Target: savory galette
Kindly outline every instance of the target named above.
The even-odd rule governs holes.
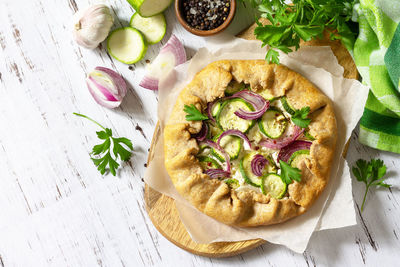
[[[240,226],[254,226],[280,223],[305,212],[319,196],[328,182],[335,148],[337,132],[336,123],[332,102],[311,83],[299,74],[281,65],[269,64],[262,60],[224,60],[212,63],[198,73],[195,77],[180,93],[164,129],[164,142],[165,166],[178,192],[200,211],[226,224]]]

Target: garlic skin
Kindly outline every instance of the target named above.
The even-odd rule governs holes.
[[[114,22],[114,18],[111,14],[110,10],[107,6],[102,4],[94,5],[82,11],[78,11],[74,16],[73,23],[73,35],[76,42],[80,45],[84,47],[89,49],[93,49],[97,47],[100,43],[106,39]]]

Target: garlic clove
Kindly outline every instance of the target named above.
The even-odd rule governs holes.
[[[91,6],[85,10],[79,11],[74,15],[73,20],[73,36],[76,42],[80,45],[86,48],[93,49],[97,47],[100,43],[106,39],[114,22],[114,19],[108,6],[101,4]]]

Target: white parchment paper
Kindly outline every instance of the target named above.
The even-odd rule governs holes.
[[[178,194],[169,177],[164,166],[163,138],[162,133],[155,145],[154,157],[147,168],[144,179],[149,186],[158,191],[175,199],[175,203],[182,221],[193,240],[199,243],[209,243],[223,241],[236,241],[260,238],[272,243],[284,245],[296,252],[301,253],[305,250],[313,232],[320,230],[344,227],[356,224],[356,220],[353,200],[349,168],[341,155],[345,145],[362,114],[368,91],[368,88],[357,81],[343,78],[343,69],[338,63],[336,58],[329,47],[305,47],[289,55],[280,55],[281,63],[301,74],[313,83],[333,101],[338,125],[338,140],[330,180],[325,190],[311,208],[304,214],[288,221],[277,225],[248,228],[243,228],[228,226],[200,212]],[[206,48],[200,49],[192,59],[186,63],[177,67],[168,75],[162,78],[160,82],[158,113],[159,120],[163,129],[178,95],[185,85],[193,79],[194,75],[213,61],[225,59],[264,59],[266,52],[259,41],[249,41],[232,37],[225,37],[209,41]]]

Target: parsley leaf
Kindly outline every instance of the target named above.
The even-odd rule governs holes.
[[[368,162],[362,159],[356,160],[356,166],[352,166],[352,171],[357,180],[361,182],[365,183],[366,187],[362,204],[361,211],[364,211],[364,206],[366,199],[367,194],[370,186],[380,186],[388,188],[392,186],[384,182],[385,179],[384,176],[386,173],[387,168],[383,161],[379,159],[372,159]]]
[[[100,156],[100,158],[91,157],[93,162],[102,175],[108,170],[110,171],[112,175],[116,176],[116,171],[120,165],[117,161],[119,157],[123,161],[128,161],[132,154],[133,147],[132,142],[128,139],[123,137],[121,138],[117,138],[112,136],[112,130],[104,127],[97,122],[90,118],[84,115],[76,113],[73,114],[87,119],[95,123],[104,130],[96,132],[97,136],[100,140],[104,140],[104,142],[100,144],[94,146],[92,149],[91,155]],[[111,146],[112,148],[112,154],[111,151]]]
[[[301,170],[298,169],[291,166],[287,163],[281,160],[279,160],[280,167],[281,171],[281,177],[284,183],[288,184],[292,183],[293,180],[299,182],[301,181]]]
[[[265,59],[270,63],[273,62],[271,63],[279,64],[279,54],[276,50],[272,49],[269,49],[266,55]]]
[[[291,118],[293,122],[293,123],[302,128],[307,128],[311,121],[311,119],[307,118],[308,115],[310,111],[310,107],[303,107],[303,108],[299,110],[295,110],[295,112],[292,116]]]
[[[358,33],[357,27],[353,27],[353,23],[351,20],[353,16],[353,7],[359,0],[296,0],[289,4],[282,0],[246,0],[261,13],[260,17],[268,19],[272,25],[263,25],[258,19],[254,33],[257,39],[261,40],[263,46],[268,45],[274,52],[268,52],[266,59],[268,62],[279,63],[279,56],[274,49],[278,49],[285,53],[291,52],[293,47],[296,51],[299,48],[300,40],[307,41],[315,39],[319,39],[323,37],[323,32],[327,31],[331,40],[340,39],[347,49],[351,49]]]
[[[186,118],[187,121],[198,121],[207,120],[208,118],[209,117],[201,113],[194,105],[194,104],[189,105],[191,106],[185,105],[184,108],[184,112],[186,112],[187,113]]]

